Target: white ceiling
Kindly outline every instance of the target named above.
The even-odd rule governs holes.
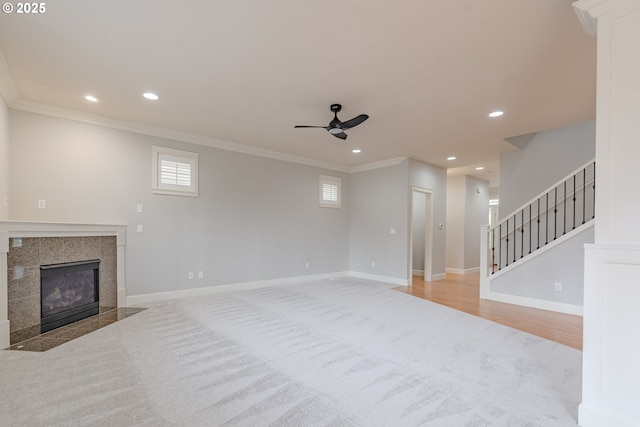
[[[489,178],[496,175],[474,170],[477,164],[497,173],[499,152],[515,149],[505,138],[595,119],[595,39],[584,34],[569,0],[420,0],[390,1],[208,0],[172,1],[136,0],[58,0],[46,3],[46,12],[39,15],[0,14],[0,49],[7,63],[0,87],[10,107],[35,110],[43,106],[100,115],[112,119],[169,129],[350,167],[398,157],[411,157],[462,173]],[[329,105],[341,102],[343,121],[365,112],[371,119],[348,131],[349,138],[343,142],[321,129],[294,129],[295,124],[326,125],[332,117]],[[161,98],[154,103],[141,98],[142,91],[155,91]],[[82,98],[89,93],[101,98],[100,104],[91,104]],[[505,110],[505,116],[491,120],[487,114],[496,109]],[[350,153],[355,147],[363,149],[360,155]],[[446,161],[448,155],[457,155],[457,161]]]

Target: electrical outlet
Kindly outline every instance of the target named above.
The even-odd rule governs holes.
[[[204,277],[204,273],[203,271],[199,271],[198,276],[199,279],[203,279]]]
[[[562,291],[562,283],[558,282],[555,282],[555,291]]]
[[[371,267],[374,268],[375,268],[375,262],[372,261],[371,263]]]
[[[137,204],[136,209],[137,213],[142,213],[143,211],[143,205],[141,204]]]
[[[310,268],[310,263],[308,262],[305,263],[305,268],[308,269]]]
[[[46,207],[46,201],[41,199],[39,200],[37,205],[39,209],[45,209]]]
[[[142,233],[143,231],[143,225],[137,225],[136,229],[138,233]]]
[[[194,278],[194,274],[193,272],[189,272],[188,275],[188,279],[192,279]]]

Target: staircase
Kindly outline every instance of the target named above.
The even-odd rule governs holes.
[[[481,274],[480,297],[484,299],[494,299],[491,294],[491,281],[503,275],[540,254],[578,235],[588,227],[592,227],[595,214],[595,161],[592,160],[574,171],[508,215],[498,224],[491,228],[482,226],[481,235]]]

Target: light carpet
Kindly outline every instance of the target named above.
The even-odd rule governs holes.
[[[43,353],[0,350],[0,426],[448,426],[574,426],[581,394],[581,351],[398,292],[381,283],[350,278],[225,293],[150,304],[148,310]]]

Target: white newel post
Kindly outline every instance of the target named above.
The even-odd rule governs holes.
[[[640,188],[637,177],[640,154],[640,0],[581,0],[573,4],[586,32],[597,34],[596,182],[595,244],[586,245],[585,254],[583,372],[582,402],[579,409],[579,424],[585,427],[598,426],[640,426],[640,420],[640,311]]]
[[[481,299],[488,299],[489,295],[490,287],[490,282],[488,276],[488,270],[489,262],[488,258],[489,254],[488,235],[489,231],[489,225],[482,225],[480,232],[481,233],[480,240],[480,282],[479,295]]]

